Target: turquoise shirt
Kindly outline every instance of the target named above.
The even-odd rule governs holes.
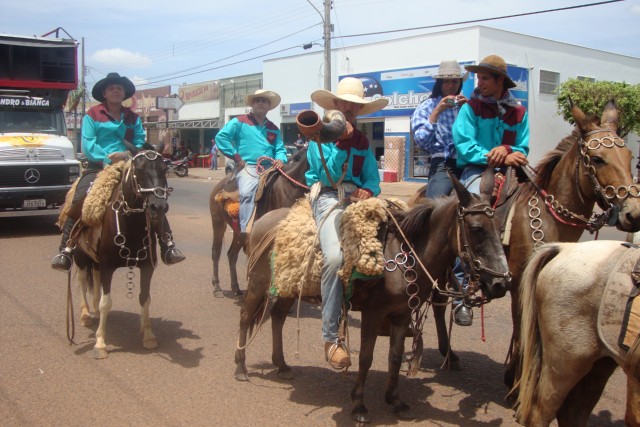
[[[343,172],[343,166],[348,158],[347,171],[342,182],[350,182],[376,196],[380,194],[380,181],[377,164],[375,157],[369,148],[367,137],[355,128],[351,139],[321,144],[324,157],[332,179],[337,184]],[[316,142],[311,141],[308,146],[307,157],[310,167],[305,176],[307,185],[311,186],[320,180],[324,186],[330,187],[331,183],[328,178],[320,156],[320,151]]]
[[[503,145],[510,151],[519,151],[527,156],[529,152],[529,135],[528,116],[523,106],[507,107],[505,113],[501,115],[496,105],[483,102],[477,99],[472,99],[463,105],[453,125],[452,132],[457,155],[457,166],[461,168],[468,164],[477,165],[488,165],[486,156],[493,148]]]
[[[139,116],[128,108],[123,108],[121,114],[120,120],[116,120],[109,115],[104,104],[100,104],[91,108],[83,118],[81,139],[82,151],[90,162],[97,163],[112,164],[107,155],[117,152],[127,151],[127,148],[122,141],[125,139],[132,143],[138,148],[142,148],[146,139],[146,135]]]
[[[252,113],[249,114],[236,117],[230,120],[219,132],[215,138],[216,144],[218,148],[226,157],[234,159],[238,155],[246,164],[256,164],[259,157],[264,156],[287,163],[286,149],[280,135],[280,131],[277,126],[267,119],[264,123],[258,124]]]

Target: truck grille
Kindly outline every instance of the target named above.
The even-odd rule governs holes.
[[[64,156],[61,149],[57,148],[41,147],[36,149],[16,148],[7,148],[0,151],[0,160],[7,161],[16,161],[31,160],[48,161],[52,160],[57,161],[63,160]]]
[[[17,187],[32,187],[69,185],[69,180],[68,165],[19,165],[5,166],[0,167],[0,187],[6,188]]]

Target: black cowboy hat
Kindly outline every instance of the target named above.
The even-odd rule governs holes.
[[[121,76],[117,73],[113,72],[107,75],[106,77],[99,81],[95,84],[92,90],[92,94],[93,98],[100,102],[104,102],[105,100],[103,93],[104,91],[109,85],[116,84],[122,85],[124,87],[125,95],[125,100],[131,97],[136,91],[135,85],[130,81],[127,77]]]

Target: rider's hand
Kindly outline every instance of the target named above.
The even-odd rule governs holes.
[[[506,156],[504,163],[505,166],[518,166],[525,165],[529,162],[528,161],[527,157],[522,153],[517,151],[515,151]]]
[[[356,189],[356,190],[351,193],[350,198],[353,200],[363,200],[367,199],[371,197],[371,193],[363,189],[359,188]]]
[[[108,158],[112,161],[110,162],[114,163],[121,161],[125,161],[128,160],[129,156],[129,152],[127,151],[123,151],[121,152],[115,152],[108,155]]]
[[[496,167],[503,166],[509,152],[507,148],[501,145],[502,146],[495,147],[486,155],[489,165]]]
[[[277,169],[281,169],[284,164],[282,160],[274,160],[273,164],[272,162],[272,167],[276,168]]]

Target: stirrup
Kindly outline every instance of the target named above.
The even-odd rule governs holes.
[[[66,250],[66,248],[62,251],[53,258],[51,262],[51,267],[56,270],[68,273],[71,269],[73,262],[71,256],[71,252]]]
[[[330,343],[325,343],[325,359],[333,369],[341,371],[346,369],[351,366],[350,356],[348,350],[344,346],[342,342],[335,342],[326,350],[326,345]],[[338,349],[342,349],[346,353],[347,359],[346,364],[336,363],[338,362],[332,362],[333,357],[338,350]]]

